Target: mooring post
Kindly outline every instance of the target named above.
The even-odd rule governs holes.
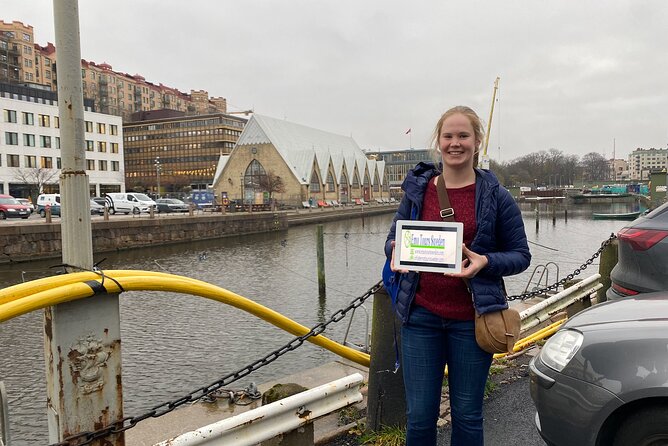
[[[612,270],[618,262],[618,240],[614,239],[604,248],[601,254],[599,266],[600,282],[603,286],[597,293],[597,302],[599,303],[607,301],[606,292],[611,287],[611,279],[610,275]]]
[[[47,390],[47,416],[49,431],[49,442],[59,442],[72,435],[87,431],[94,431],[123,419],[121,373],[120,322],[118,295],[106,295],[103,288],[90,285],[96,292],[92,297],[45,308],[44,335]],[[62,164],[60,180],[61,206],[62,260],[68,272],[93,269],[92,233],[89,206],[89,183],[85,164],[84,113],[82,87],[78,0],[53,0],[56,46],[58,50],[57,74]],[[125,443],[123,434],[108,436],[93,443],[114,446],[121,446]]]
[[[539,230],[539,213],[538,204],[536,204],[535,215],[535,227],[537,233]]]
[[[396,370],[400,341],[400,333],[401,323],[394,312],[390,298],[385,289],[381,288],[374,296],[373,305],[371,347],[372,352],[369,373],[369,388],[367,398],[367,428],[372,431],[379,431],[384,426],[392,426],[405,427],[406,423],[405,406],[405,396],[402,369]]]
[[[324,238],[323,225],[319,224],[316,228],[316,238],[317,260],[317,270],[318,280],[319,294],[322,296],[326,294],[325,268],[324,255]]]

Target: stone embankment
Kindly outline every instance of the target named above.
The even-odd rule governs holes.
[[[281,211],[277,212],[223,213],[202,212],[192,215],[170,215],[110,216],[107,221],[100,217],[92,217],[92,236],[94,253],[99,253],[227,237],[267,232],[287,230],[289,226],[318,223],[351,218],[364,218],[368,216],[394,212],[397,206],[381,205],[365,207],[358,206],[346,208]],[[0,222],[0,263],[21,262],[60,257],[62,250],[61,225],[60,218],[54,218],[51,223],[34,219],[11,222],[7,220]]]

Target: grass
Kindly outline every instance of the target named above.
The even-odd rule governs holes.
[[[383,426],[379,432],[366,432],[360,435],[359,441],[362,445],[385,446],[401,446],[405,444],[405,437],[406,433],[405,429],[393,426]]]

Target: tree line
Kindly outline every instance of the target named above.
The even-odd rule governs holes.
[[[491,159],[490,168],[499,179],[501,183],[509,187],[517,186],[548,187],[562,187],[578,183],[610,180],[613,174],[608,161],[603,155],[592,151],[580,157],[576,155],[567,155],[556,149],[550,149],[528,154],[510,161],[499,163]]]

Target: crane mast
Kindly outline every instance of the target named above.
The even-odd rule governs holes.
[[[479,167],[485,169],[489,169],[490,163],[489,157],[487,151],[488,146],[492,120],[496,96],[500,79],[501,78],[497,76],[495,80],[491,105],[489,119],[487,124],[487,128],[482,152],[482,156],[480,158]]]

